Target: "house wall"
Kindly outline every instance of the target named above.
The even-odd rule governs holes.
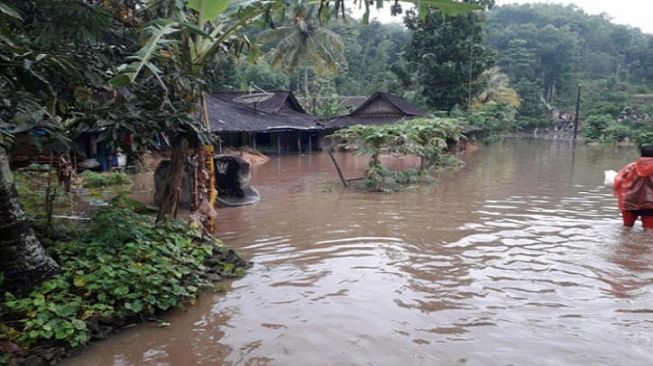
[[[222,139],[221,148],[231,147],[234,148],[249,147],[265,153],[295,153],[299,152],[303,153],[311,151],[319,151],[321,137],[318,132],[308,131],[287,131],[285,132],[276,132],[266,133],[262,132],[254,133],[241,132],[229,133],[219,133],[218,136]]]

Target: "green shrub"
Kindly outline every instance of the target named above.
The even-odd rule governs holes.
[[[516,127],[515,120],[516,110],[508,104],[504,103],[488,103],[478,110],[472,113],[469,117],[469,121],[471,126],[481,130],[488,134],[492,134],[501,133],[512,129]]]
[[[622,123],[614,121],[610,123],[608,127],[603,130],[605,142],[612,142],[614,143],[632,139],[634,135],[634,130],[630,127]]]
[[[139,215],[127,209],[108,208],[99,212],[88,229],[78,241],[58,242],[51,247],[51,254],[60,265],[62,270],[60,274],[42,284],[28,296],[19,299],[7,293],[0,313],[11,313],[13,318],[20,319],[0,329],[0,339],[9,339],[26,347],[47,340],[62,341],[74,347],[88,342],[92,335],[92,324],[117,322],[137,315],[146,316],[180,305],[196,295],[199,287],[207,284],[200,275],[206,271],[203,263],[218,250],[225,250],[215,242],[184,224],[175,221],[155,226],[150,217]],[[242,269],[236,268],[233,264],[223,263],[222,271],[235,276],[241,274]]]
[[[599,141],[604,140],[605,136],[605,131],[612,122],[614,122],[614,118],[607,114],[600,115],[589,115],[584,123],[584,127],[583,132],[585,139],[589,141]]]
[[[115,173],[99,173],[88,170],[86,170],[79,175],[83,178],[83,186],[86,188],[96,188],[103,187],[111,185],[130,184],[132,183],[130,179],[126,174],[117,172]]]
[[[653,145],[653,131],[641,131],[636,134],[635,139],[639,147]]]
[[[343,145],[370,156],[371,160],[365,174],[366,187],[372,191],[393,191],[399,183],[409,183],[415,180],[416,173],[424,173],[433,168],[446,166],[453,161],[447,151],[449,143],[456,143],[465,137],[462,133],[464,124],[463,120],[452,118],[416,118],[392,124],[382,125],[358,125],[336,131],[332,136],[338,139],[345,141]],[[423,164],[418,172],[391,172],[379,162],[380,153],[393,153],[418,156]]]

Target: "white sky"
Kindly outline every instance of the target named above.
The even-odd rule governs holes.
[[[608,14],[614,23],[623,24],[639,28],[644,32],[653,34],[653,0],[496,0],[497,5],[503,5],[516,3],[520,4],[529,3],[550,3],[575,4],[589,14],[599,14],[604,13]],[[402,16],[390,17],[390,8],[391,2],[385,2],[384,8],[379,10],[373,8],[370,15],[370,20],[376,19],[384,23],[391,22],[395,22],[402,23]],[[358,7],[352,4],[351,8],[356,16],[362,16],[363,11],[356,9]],[[403,9],[405,10],[411,7],[411,4],[403,3]]]

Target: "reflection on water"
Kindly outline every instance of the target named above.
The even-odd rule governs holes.
[[[569,143],[522,140],[510,140],[480,150],[460,171],[440,177],[438,186],[424,186],[394,194],[372,194],[338,190],[336,174],[327,155],[284,156],[255,169],[252,180],[264,199],[256,206],[220,210],[220,233],[225,242],[251,257],[256,265],[245,278],[234,282],[226,295],[206,293],[195,306],[166,316],[173,326],[164,329],[146,325],[127,330],[106,341],[96,343],[84,354],[65,363],[71,365],[436,365],[649,365],[653,354],[653,236],[640,228],[622,229],[610,189],[601,186],[603,169],[617,169],[635,157],[635,151],[579,146],[573,160]],[[347,177],[360,176],[366,161],[345,154],[338,156]]]

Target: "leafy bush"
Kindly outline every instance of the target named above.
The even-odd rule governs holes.
[[[480,131],[487,135],[492,135],[501,133],[512,129],[516,126],[515,123],[516,109],[505,103],[488,103],[478,110],[472,113],[469,117],[469,125]]]
[[[605,139],[605,131],[608,127],[614,120],[613,116],[606,114],[600,115],[589,115],[584,123],[583,133],[586,140],[591,141],[599,141]]]
[[[653,127],[650,123],[634,122],[623,120],[618,121],[613,117],[609,115],[590,115],[584,123],[583,133],[587,141],[598,142],[615,143],[625,141],[636,141],[640,146],[643,144],[653,142],[650,136],[653,136]]]
[[[99,324],[118,323],[136,315],[146,316],[180,305],[196,295],[199,286],[208,285],[201,275],[207,270],[203,264],[218,251],[225,250],[215,241],[181,223],[171,222],[156,226],[149,217],[139,215],[127,209],[107,208],[96,215],[91,225],[77,242],[57,242],[50,248],[53,256],[61,266],[62,272],[52,279],[45,282],[23,299],[7,293],[0,313],[10,313],[13,320],[0,329],[0,341],[4,338],[25,346],[29,346],[47,340],[62,341],[74,347],[88,342]],[[229,263],[221,263],[223,275],[238,276],[243,270]]]
[[[624,124],[619,122],[613,121],[604,130],[604,141],[609,142],[615,143],[633,139],[634,132],[633,129],[628,126]]]
[[[383,125],[358,125],[337,131],[332,136],[344,141],[343,145],[354,149],[360,153],[370,156],[371,160],[365,174],[366,187],[372,191],[392,191],[398,183],[408,183],[414,181],[418,173],[423,173],[432,168],[448,165],[451,161],[447,152],[450,143],[456,143],[465,137],[462,133],[464,124],[462,120],[451,118],[417,118],[393,124]],[[422,164],[419,171],[413,172],[391,172],[379,162],[379,155],[384,152],[411,155],[421,158]]]
[[[83,178],[83,186],[86,188],[95,188],[107,186],[111,185],[130,184],[132,183],[130,179],[126,174],[117,172],[118,173],[98,173],[88,170],[86,170],[79,175]]]
[[[645,146],[653,145],[653,131],[644,131],[637,133],[635,137],[635,140],[640,147]]]
[[[337,98],[333,98],[322,104],[318,106],[316,112],[315,110],[315,115],[319,117],[326,118],[343,115],[349,112],[348,108],[341,104]]]

